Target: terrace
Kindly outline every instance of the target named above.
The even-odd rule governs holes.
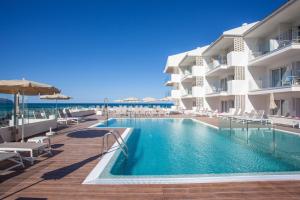
[[[59,131],[57,136],[53,138],[54,157],[41,157],[35,165],[9,175],[0,177],[0,198],[15,199],[27,199],[31,198],[46,199],[142,199],[197,199],[201,198],[210,199],[244,199],[245,195],[249,199],[272,199],[280,197],[280,199],[295,199],[299,198],[300,181],[252,182],[213,183],[201,184],[171,184],[139,185],[81,185],[87,175],[95,166],[101,156],[100,153],[102,136],[108,130],[87,130],[87,127],[103,119],[97,116],[92,116],[87,118],[86,122]],[[216,118],[198,117],[197,119],[215,126],[220,126],[220,122]],[[184,117],[179,115],[171,117]],[[114,141],[109,141],[110,146]]]

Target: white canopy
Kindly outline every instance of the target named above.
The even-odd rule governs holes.
[[[40,99],[51,100],[67,100],[72,99],[70,98],[72,97],[61,94],[54,94],[52,95],[46,95],[40,96]]]
[[[167,101],[171,101],[173,100],[169,97],[165,97],[163,98],[162,98],[158,101],[166,102]]]
[[[146,97],[142,99],[144,103],[145,102],[155,102],[158,100],[156,98],[150,97]]]

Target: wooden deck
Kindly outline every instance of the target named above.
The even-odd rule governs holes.
[[[24,170],[5,176],[0,176],[0,199],[75,199],[110,199],[179,199],[253,199],[257,200],[268,199],[279,199],[283,200],[300,199],[300,181],[270,182],[219,183],[215,184],[186,184],[164,185],[81,185],[82,182],[99,161],[101,145],[101,138],[106,130],[88,130],[85,128],[97,122],[98,118],[92,116],[87,122],[64,129],[60,130],[58,135],[53,138],[53,144],[55,155],[51,157],[41,157],[35,165],[28,167]],[[211,119],[202,119],[209,123]],[[216,123],[214,120],[210,123]],[[111,145],[114,142],[110,141]]]

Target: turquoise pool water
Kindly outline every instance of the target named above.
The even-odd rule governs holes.
[[[219,130],[209,127],[190,119],[114,119],[109,121],[108,127],[130,127],[134,128],[132,132],[128,137],[126,142],[129,149],[129,156],[127,159],[120,151],[116,152],[112,159],[100,176],[106,177],[119,176],[144,176],[167,175],[189,175],[222,174],[257,173],[282,172],[291,172],[300,171],[299,157],[300,153],[300,137],[296,135],[273,131],[269,129],[249,129],[247,132],[245,129],[225,130]],[[99,127],[107,126],[106,124],[99,125]]]

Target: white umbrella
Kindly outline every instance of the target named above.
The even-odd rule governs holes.
[[[130,97],[126,98],[122,101],[127,102],[137,102],[140,100],[138,98],[134,97]]]
[[[24,80],[0,80],[0,93],[11,94],[21,94],[22,96],[22,143],[24,140],[24,95],[30,95],[28,96],[39,95],[45,95],[49,94],[60,93],[60,90],[53,86],[46,84],[23,79]]]
[[[61,94],[54,94],[52,95],[44,95],[40,96],[40,99],[51,100],[68,100],[72,98],[72,97]]]
[[[158,100],[155,98],[150,97],[146,97],[142,99],[144,103],[145,102],[155,102]]]
[[[274,94],[272,93],[270,93],[270,98],[269,109],[272,110],[276,109],[277,107],[276,103],[275,102]]]
[[[72,98],[72,97],[61,94],[54,94],[52,95],[46,95],[40,96],[40,99],[47,100],[54,100],[56,101],[56,105],[55,110],[56,108],[56,114],[57,112],[57,100],[68,100]]]

